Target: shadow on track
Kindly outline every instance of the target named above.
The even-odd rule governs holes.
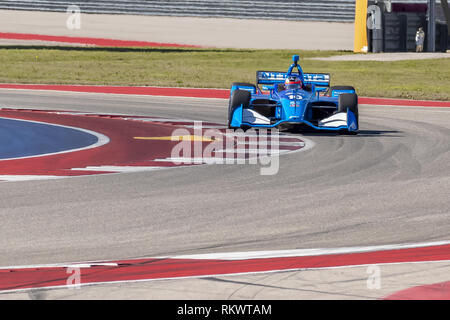
[[[403,137],[402,132],[394,130],[359,130],[357,135],[356,133],[355,135],[336,132],[330,132],[316,131],[310,130],[312,131],[303,130],[305,131],[292,131],[292,133],[301,134],[304,136],[337,136],[356,137],[354,138],[361,137]]]

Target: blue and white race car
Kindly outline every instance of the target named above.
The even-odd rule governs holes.
[[[330,74],[319,74],[303,73],[301,66],[298,64],[299,56],[294,54],[292,63],[287,72],[257,71],[257,85],[236,82],[232,84],[230,95],[228,114],[228,127],[233,129],[263,128],[311,128],[319,130],[333,131],[341,133],[356,134],[359,128],[358,123],[358,97],[353,86],[338,86],[330,87]]]

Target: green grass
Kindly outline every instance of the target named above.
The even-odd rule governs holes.
[[[390,62],[322,61],[308,59],[314,57],[322,57],[334,55],[351,54],[350,52],[328,51],[261,50],[203,49],[181,49],[153,48],[149,49],[125,48],[26,47],[2,46],[0,50],[0,82],[5,83],[83,84],[156,86],[200,87],[209,88],[229,88],[232,82],[254,82],[256,70],[266,70],[285,71],[289,65],[293,54],[300,54],[302,66],[305,72],[323,72],[331,74],[332,85],[353,85],[360,96],[365,96],[421,99],[450,100],[450,59],[411,60]]]

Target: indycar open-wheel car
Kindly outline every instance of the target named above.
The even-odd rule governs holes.
[[[275,127],[300,128],[304,127],[327,131],[333,131],[341,133],[355,134],[359,131],[358,97],[354,88],[350,86],[338,86],[330,87],[330,74],[303,73],[302,69],[298,63],[300,57],[294,54],[292,63],[287,72],[257,71],[257,84],[234,82],[231,87],[228,114],[228,127],[233,129],[242,128],[271,128]]]

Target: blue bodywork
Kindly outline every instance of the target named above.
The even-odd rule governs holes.
[[[246,108],[242,105],[235,108],[230,116],[230,128],[254,127],[271,128],[283,125],[298,126],[305,125],[311,128],[320,130],[356,132],[358,128],[358,113],[346,108],[338,114],[339,106],[339,95],[343,93],[351,93],[355,94],[355,90],[329,90],[330,78],[329,74],[318,74],[304,73],[298,62],[299,56],[293,56],[293,63],[286,72],[257,71],[257,85],[236,84],[231,87],[230,98],[235,90],[245,90],[250,92],[251,96],[249,104]],[[298,75],[302,82],[302,89],[284,90],[283,86],[286,78],[292,75]]]

